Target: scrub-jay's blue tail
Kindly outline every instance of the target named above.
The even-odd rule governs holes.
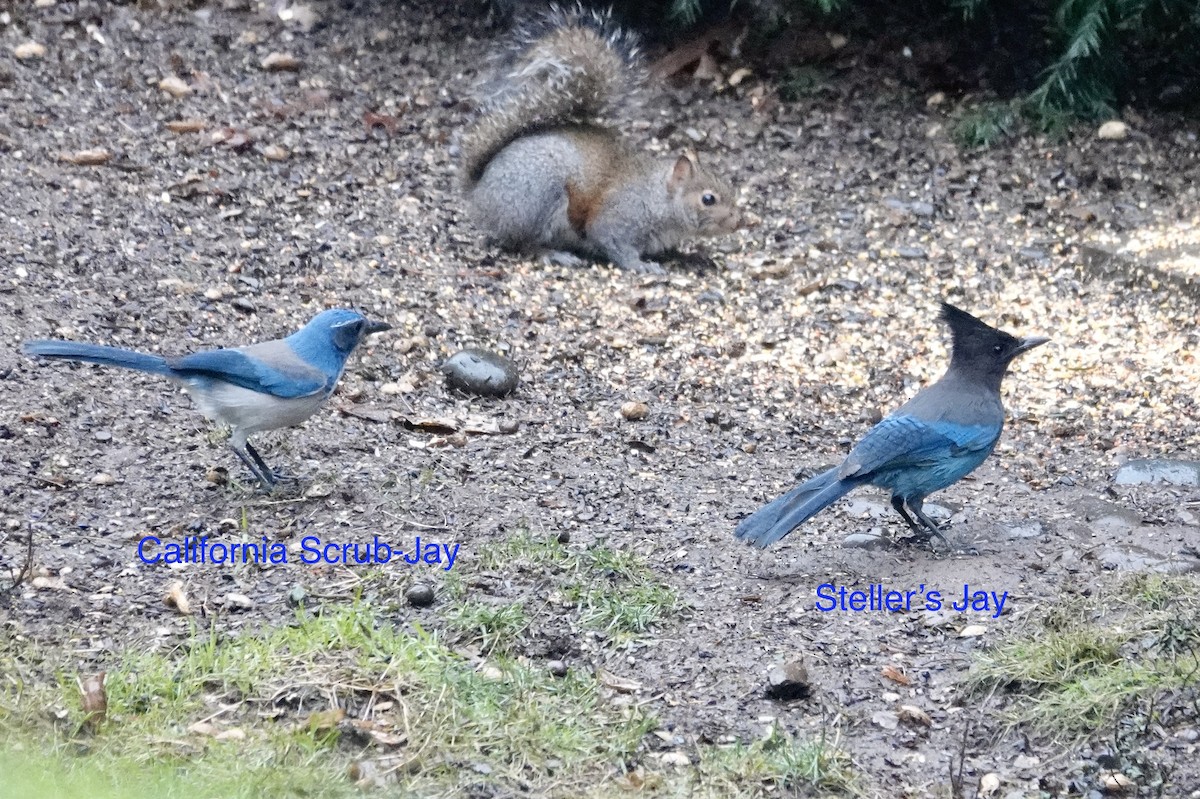
[[[1001,433],[1004,417],[1000,394],[1001,381],[1014,357],[1050,340],[1043,337],[1018,338],[991,327],[958,308],[942,302],[940,318],[950,326],[953,342],[951,362],[945,374],[872,428],[840,465],[811,479],[756,511],[737,525],[735,536],[764,548],[777,541],[855,487],[866,483],[891,490],[891,504],[921,540],[941,535],[937,526],[922,510],[925,497],[958,481],[979,466],[992,451]],[[913,513],[926,528],[923,532],[907,511]]]
[[[303,328],[289,337],[238,348],[213,350],[171,359],[103,345],[54,340],[28,341],[22,348],[29,355],[126,368],[163,376],[181,384],[207,418],[226,423],[233,429],[229,445],[268,491],[278,479],[247,440],[252,433],[300,424],[308,418],[330,397],[344,369],[347,358],[366,335],[390,329],[390,324],[371,321],[354,311],[335,309],[320,313]]]

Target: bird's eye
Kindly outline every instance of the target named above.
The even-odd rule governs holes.
[[[717,201],[717,197],[711,192],[707,192],[702,195],[701,201],[704,206],[711,206],[715,205]]]

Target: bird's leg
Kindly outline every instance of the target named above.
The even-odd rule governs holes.
[[[903,518],[913,533],[921,534],[922,530],[912,518],[906,510],[903,498],[898,495],[891,496],[891,505]]]
[[[941,532],[937,524],[923,512],[923,499],[913,499],[908,502],[908,506],[913,512],[924,526],[928,529],[928,533],[921,538],[926,541],[935,536],[950,550],[950,545]]]
[[[262,470],[271,475],[273,484],[283,481],[290,482],[297,482],[301,479],[293,475],[281,473],[273,470],[268,467],[258,453],[248,441],[246,447],[249,453],[256,461]]]
[[[260,482],[263,489],[269,492],[275,487],[276,479],[272,471],[266,465],[258,454],[248,442],[241,442],[231,441],[231,447],[238,456]]]

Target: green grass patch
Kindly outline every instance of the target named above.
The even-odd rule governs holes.
[[[517,662],[493,659],[487,671],[447,648],[434,635],[394,628],[368,605],[358,602],[297,619],[290,627],[234,637],[198,629],[188,644],[167,652],[131,652],[107,674],[108,719],[94,735],[78,731],[82,713],[73,676],[35,686],[11,675],[30,672],[28,663],[9,673],[0,696],[0,757],[21,797],[80,796],[334,797],[352,794],[351,764],[388,758],[378,771],[407,795],[451,794],[469,785],[489,785],[504,793],[526,782],[578,786],[602,783],[618,775],[655,721],[635,709],[610,707],[601,697],[601,685],[590,675],[574,673],[560,679]],[[240,730],[237,740],[223,741],[188,728],[205,719],[218,731]],[[368,724],[363,730],[326,720],[332,707]],[[385,747],[370,744],[372,731],[385,737]]]
[[[858,778],[849,757],[836,746],[822,739],[809,742],[798,742],[775,726],[768,737],[747,745],[741,744],[725,747],[709,747],[701,750],[697,770],[690,777],[691,796],[745,796],[756,790],[768,793],[783,791],[785,795],[810,795],[813,790],[826,794],[855,795],[858,791]]]
[[[492,571],[535,573],[546,577],[556,585],[566,601],[578,608],[578,625],[621,639],[645,632],[681,606],[676,593],[658,580],[642,559],[635,554],[600,546],[584,550],[572,550],[552,537],[537,537],[527,531],[522,531],[502,542],[482,547],[480,554],[481,568]],[[470,608],[469,617],[477,614],[477,608]]]
[[[1006,642],[980,656],[968,678],[968,686],[975,691],[1007,690],[1012,699],[1009,709],[1011,723],[1030,723],[1051,733],[1078,736],[1113,727],[1132,707],[1166,708],[1172,695],[1200,686],[1200,582],[1194,578],[1139,574],[1123,581],[1112,590],[1094,592],[1091,597],[1068,599],[1050,611],[1031,635]]]

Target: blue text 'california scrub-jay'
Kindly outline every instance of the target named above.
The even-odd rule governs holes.
[[[922,511],[925,497],[949,486],[976,469],[991,453],[1001,434],[1004,418],[999,386],[1013,358],[1049,340],[1043,337],[1018,338],[989,326],[954,306],[942,302],[940,318],[949,325],[953,340],[951,363],[944,375],[874,426],[839,465],[811,479],[753,513],[737,525],[735,536],[764,548],[783,538],[804,522],[859,485],[869,484],[891,490],[891,505],[921,540],[941,535],[936,524]],[[911,511],[927,529],[923,532],[907,511]]]
[[[389,324],[371,321],[355,311],[336,309],[321,312],[299,331],[285,338],[243,347],[208,351],[170,358],[113,347],[60,340],[27,341],[22,348],[28,354],[47,358],[71,360],[127,368],[167,377],[180,384],[206,417],[230,425],[232,432],[229,445],[268,491],[278,479],[247,440],[249,435],[257,432],[298,425],[310,417],[332,394],[350,354],[366,335],[390,329]]]

